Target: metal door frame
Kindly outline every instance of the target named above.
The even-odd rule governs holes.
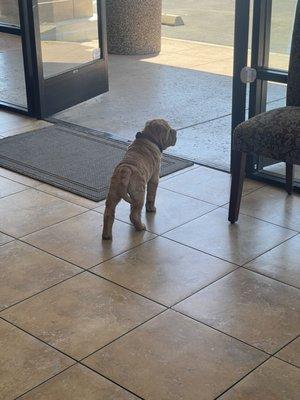
[[[236,0],[234,63],[233,92],[232,113],[232,133],[236,126],[247,118],[247,111],[248,105],[246,101],[247,84],[242,82],[240,76],[242,68],[248,65],[257,70],[257,79],[252,83],[250,83],[249,98],[249,109],[248,116],[252,117],[258,114],[266,111],[268,82],[273,82],[287,84],[288,72],[278,69],[268,68],[271,31],[272,13],[272,0],[253,0],[253,19],[251,53],[251,62],[248,62],[249,35],[248,33],[250,17],[250,0]],[[260,161],[258,156],[248,156],[247,165],[247,176],[251,178],[269,183],[273,183],[281,186],[285,184],[285,177],[276,176],[260,170]]]
[[[98,24],[101,53],[101,59],[82,65],[50,78],[44,79],[43,71],[40,34],[39,29],[37,0],[18,0],[19,8],[20,27],[4,24],[0,24],[0,32],[13,34],[21,37],[22,42],[23,58],[27,100],[27,108],[5,102],[0,100],[0,109],[4,109],[28,115],[37,118],[44,118],[62,109],[67,108],[96,96],[99,94],[99,89],[103,92],[108,91],[107,40],[106,24],[100,22],[105,21],[106,15],[105,0],[98,0],[98,8],[99,24]],[[101,86],[91,85],[83,86],[83,90],[75,90],[76,88],[72,86],[72,79],[75,69],[80,81],[83,81],[88,75],[91,79],[93,73],[97,72],[97,77],[101,76]],[[58,107],[58,103],[61,99],[65,99],[64,107]],[[66,89],[70,92],[66,94]],[[61,95],[63,91],[64,96]]]
[[[32,99],[30,95],[32,92],[30,89],[29,71],[31,68],[32,56],[28,54],[30,50],[26,44],[29,41],[25,38],[28,34],[28,26],[25,22],[26,18],[26,13],[25,0],[18,0],[19,14],[20,26],[10,24],[0,23],[0,32],[15,35],[21,37],[22,47],[22,51],[24,70],[24,76],[26,88],[27,107],[25,107],[7,102],[3,99],[0,99],[0,109],[4,109],[6,110],[28,115],[34,115],[32,104]]]

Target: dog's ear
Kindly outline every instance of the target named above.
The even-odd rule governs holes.
[[[168,146],[175,146],[175,145],[177,141],[177,131],[173,129],[171,129],[170,132],[169,137],[169,141]]]
[[[144,129],[144,133],[146,133],[158,135],[164,134],[169,127],[166,121],[165,121],[161,119],[156,119],[147,122]]]

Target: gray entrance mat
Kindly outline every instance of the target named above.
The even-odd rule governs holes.
[[[122,158],[129,144],[106,138],[92,130],[83,129],[79,131],[56,125],[24,133],[0,140],[0,166],[49,184],[92,200],[97,201],[103,200],[106,196],[108,191],[110,178],[114,168]],[[164,155],[162,160],[161,177],[193,165],[193,163],[173,156]]]

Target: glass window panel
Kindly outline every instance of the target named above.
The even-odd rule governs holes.
[[[20,25],[19,19],[18,0],[0,0],[0,24],[6,24],[18,26]]]
[[[41,39],[42,54],[44,77],[47,78],[51,76],[63,73],[69,70],[90,62],[101,57],[101,52],[99,48],[97,0],[39,0],[38,5]]]
[[[0,55],[0,100],[9,103],[20,106],[27,107],[26,91],[24,69],[23,62],[21,38],[18,36],[4,33],[0,33],[0,46],[1,50]]]
[[[292,33],[296,8],[297,0],[273,0],[272,5],[271,35],[270,48],[270,52],[269,67],[276,69],[287,70],[288,68]]]

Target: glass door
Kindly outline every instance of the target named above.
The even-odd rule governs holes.
[[[235,65],[233,95],[233,107],[232,130],[245,119],[274,108],[285,106],[290,47],[297,0],[253,0],[253,13],[249,5],[251,0],[236,0],[236,6],[240,15],[236,15],[236,33]],[[285,181],[285,164],[259,156],[248,157],[247,168],[247,176],[257,179],[282,185]],[[252,39],[246,31],[245,23],[249,25],[251,20]],[[296,169],[296,180],[300,181],[300,171]]]
[[[32,0],[31,16],[33,21],[34,31],[36,59],[40,105],[38,112],[41,117],[45,117],[101,94],[108,90],[106,34],[105,0]]]
[[[105,0],[0,0],[0,107],[21,111],[38,118],[43,118],[108,91]]]

